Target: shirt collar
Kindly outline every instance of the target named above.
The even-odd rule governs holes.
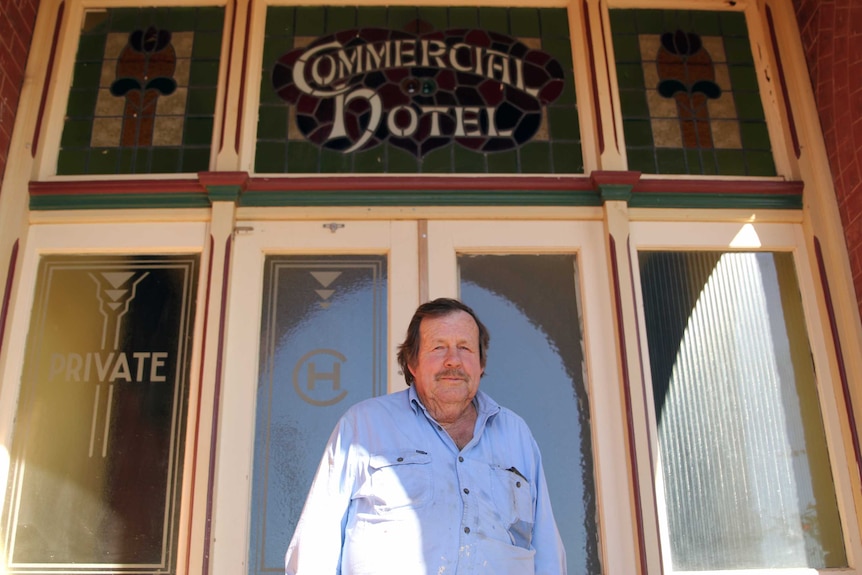
[[[473,400],[474,405],[480,418],[487,419],[497,414],[500,410],[500,405],[487,394],[479,389]],[[409,404],[414,413],[419,413],[420,408],[427,416],[427,410],[421,401],[416,390],[414,383],[407,390]]]

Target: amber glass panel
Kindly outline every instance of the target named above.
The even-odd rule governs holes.
[[[162,574],[175,572],[183,455],[198,258],[193,256],[157,257],[131,256],[90,257],[56,256],[43,258],[40,264],[14,435],[11,487],[5,508],[5,573],[59,573],[82,572],[106,575],[110,573]]]
[[[804,317],[792,256],[787,253],[643,252],[639,255],[665,502],[672,566],[679,571],[786,568],[841,568],[849,564],[846,556]]]
[[[349,405],[370,397],[386,393],[387,326],[387,260],[385,256],[358,255],[294,256],[267,256],[265,265],[261,333],[260,378],[257,389],[257,402],[249,574],[283,572],[285,551],[292,535],[326,442],[337,420]]]
[[[486,372],[481,387],[502,405],[514,410],[528,422],[542,452],[554,513],[566,548],[569,573],[596,575],[602,573],[591,433],[590,408],[584,364],[584,345],[577,258],[571,254],[519,255],[462,255],[458,257],[461,296],[476,312],[489,329],[491,336]]]

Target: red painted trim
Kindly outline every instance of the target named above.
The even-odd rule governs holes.
[[[793,114],[787,87],[780,53],[778,49],[777,38],[771,8],[767,3],[766,8],[766,16],[769,29],[771,44],[776,63],[777,71],[777,75],[786,112],[794,152],[797,159],[801,158],[801,151]]]
[[[641,179],[634,185],[633,193],[647,194],[652,193],[717,194],[788,195],[803,195],[804,182],[790,181],[727,180],[662,179]],[[627,172],[617,172],[622,175]]]
[[[202,567],[202,573],[207,575],[210,571],[209,562],[211,554],[210,544],[212,540],[212,527],[214,500],[214,488],[216,468],[217,444],[222,383],[222,372],[225,347],[226,312],[232,242],[232,235],[225,240],[225,255],[222,273],[222,291],[220,304],[219,317],[218,344],[215,370],[215,380],[213,396],[213,414],[212,419],[208,476],[204,546],[204,553]]]
[[[581,176],[549,177],[465,177],[461,176],[445,177],[412,176],[392,177],[368,176],[338,176],[329,177],[264,178],[258,176],[249,180],[248,189],[254,191],[275,191],[295,189],[315,191],[346,190],[426,190],[447,189],[470,190],[515,190],[532,189],[536,190],[589,191],[593,189],[589,178]]]
[[[835,347],[842,392],[847,416],[858,473],[862,482],[862,449],[858,432],[857,424],[854,413],[852,397],[844,360],[844,355],[838,330],[834,306],[826,271],[825,263],[819,238],[815,236],[814,241],[817,263],[826,306],[831,333]]]
[[[597,127],[598,145],[600,154],[604,152],[605,146],[601,114],[598,113],[599,107],[599,94],[598,92],[594,53],[589,15],[589,6],[586,0],[583,3],[583,18],[588,49],[589,63],[588,62],[591,81],[591,86],[593,101],[593,118]]]
[[[11,297],[12,287],[16,269],[17,261],[17,257],[19,246],[19,240],[16,240],[12,247],[7,272],[7,276],[2,303],[0,307],[0,353],[2,353],[6,324]]]
[[[204,194],[205,190],[198,179],[160,179],[156,180],[114,180],[110,181],[102,180],[88,180],[48,182],[29,182],[29,192],[31,196],[68,195],[122,195],[145,194],[184,193],[199,193]]]
[[[191,493],[189,507],[189,517],[194,518],[195,488],[197,472],[197,464],[201,426],[200,427],[203,399],[205,362],[206,352],[206,336],[202,340],[198,381],[198,397],[195,421],[195,429],[192,447],[193,454],[192,461],[191,478],[189,482],[191,486]],[[203,334],[207,334],[208,320],[208,312],[210,301],[213,264],[211,256],[208,263],[206,291],[203,308]],[[193,520],[188,525],[186,549],[190,550],[192,546],[192,530]],[[191,554],[189,550],[186,555],[185,573],[190,573]],[[209,254],[213,253],[213,239],[210,235]]]
[[[53,71],[55,56],[58,49],[60,30],[63,18],[65,5],[62,1],[59,6],[52,42],[50,53],[46,68],[45,80],[42,91],[37,119],[32,140],[31,150],[31,157],[35,157],[39,142],[39,136],[47,100],[49,89],[53,75]]]
[[[623,387],[626,412],[627,432],[629,444],[630,464],[638,538],[638,549],[641,568],[640,573],[644,574],[648,573],[648,567],[645,543],[645,534],[640,484],[637,461],[636,435],[633,423],[633,408],[631,394],[631,380],[628,365],[628,356],[625,341],[625,327],[622,315],[620,277],[618,261],[616,251],[616,243],[612,234],[608,235],[613,284],[613,295],[615,303],[618,342],[622,369]]]

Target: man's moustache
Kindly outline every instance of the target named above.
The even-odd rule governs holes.
[[[460,378],[465,380],[469,379],[467,373],[462,370],[458,369],[446,369],[439,372],[435,375],[435,379],[450,378],[455,377]]]

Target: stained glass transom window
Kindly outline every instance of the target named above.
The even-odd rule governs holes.
[[[567,13],[564,9],[443,7],[269,7],[267,14],[255,163],[257,173],[583,173],[583,165]]]
[[[727,12],[655,10],[611,10],[610,14],[626,149],[629,169],[645,173],[674,174],[775,176],[775,167],[744,15],[739,12]]]
[[[224,14],[223,7],[166,7],[94,10],[86,12],[80,37],[58,159],[57,173],[61,175],[106,174],[193,173],[209,169]]]

